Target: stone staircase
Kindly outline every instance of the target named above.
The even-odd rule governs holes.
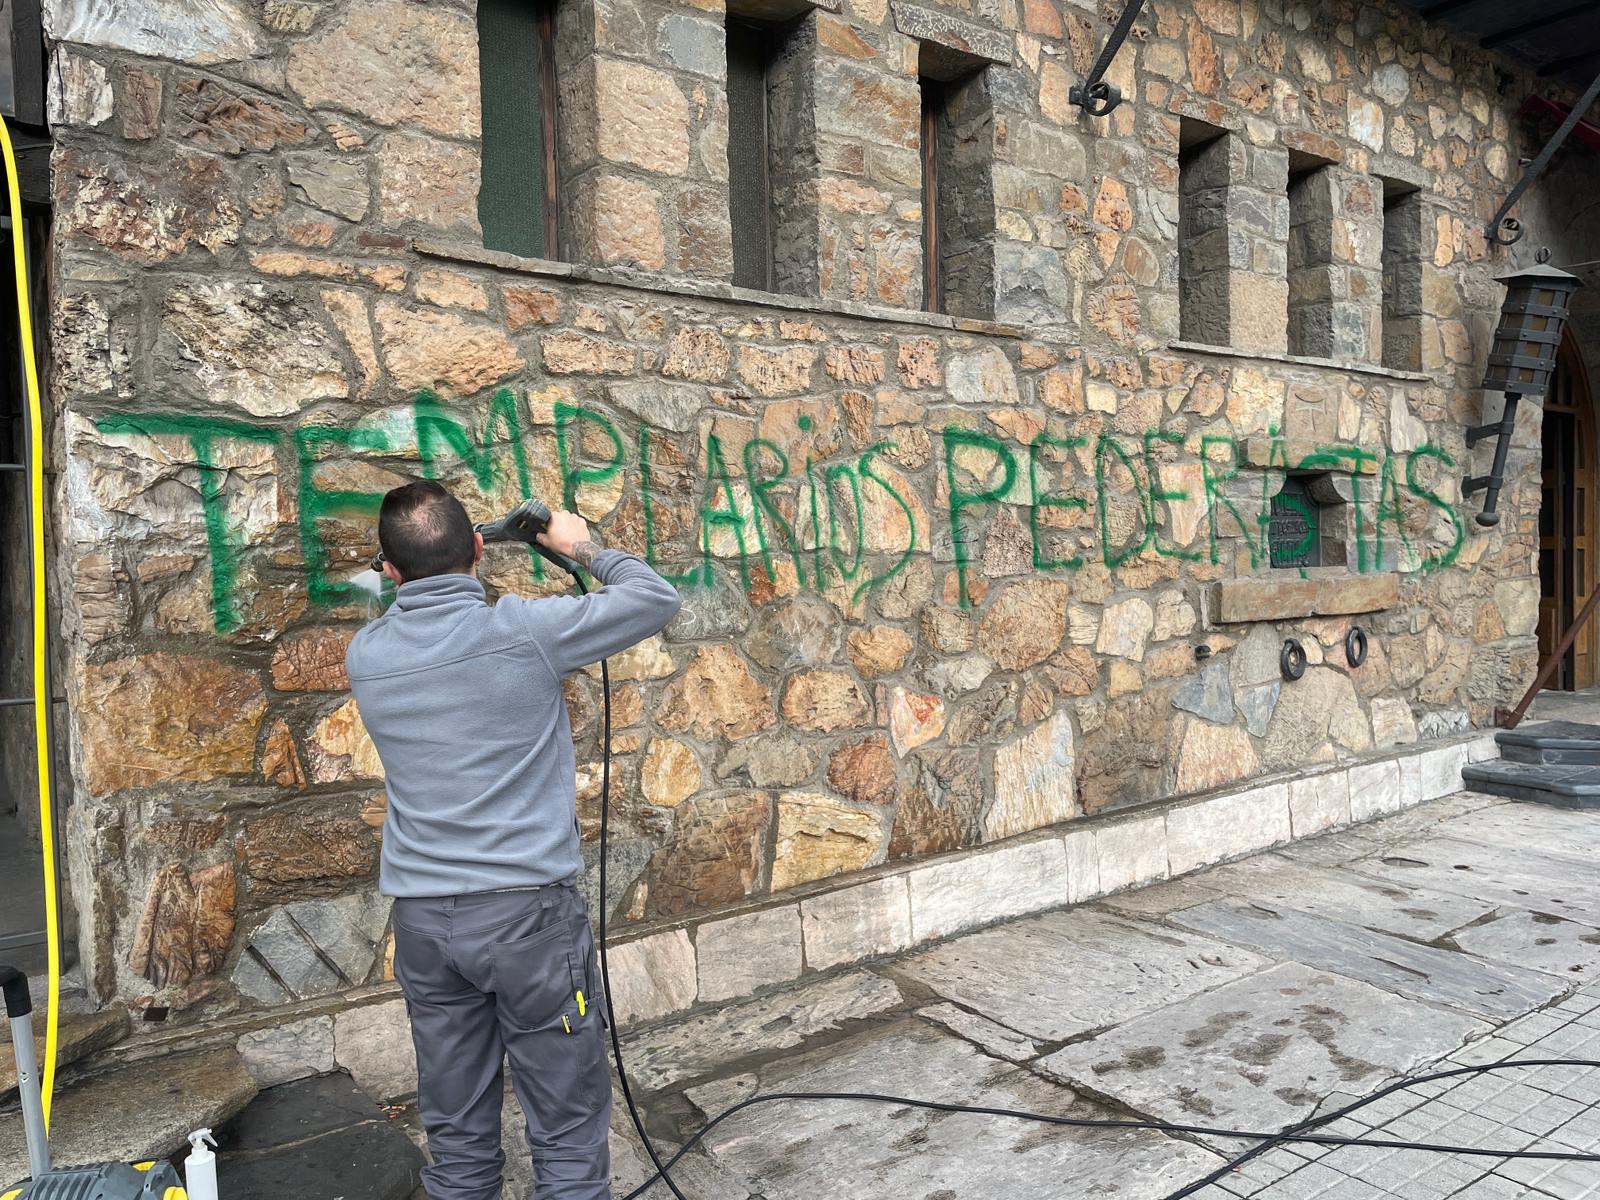
[[[1502,730],[1495,736],[1502,756],[1499,760],[1465,765],[1462,771],[1464,785],[1473,790],[1515,799],[1578,809],[1600,809],[1600,726],[1569,721],[1546,721],[1513,730]]]

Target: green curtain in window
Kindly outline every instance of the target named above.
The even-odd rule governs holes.
[[[546,187],[541,55],[541,26],[538,6],[528,0],[479,0],[478,13],[482,123],[482,173],[478,210],[486,247],[524,256],[548,257],[555,249],[546,245]]]

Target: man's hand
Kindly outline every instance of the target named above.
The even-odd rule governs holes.
[[[552,514],[547,530],[536,537],[539,543],[545,547],[572,559],[586,568],[591,566],[593,558],[601,549],[583,518],[573,513],[562,511],[557,511]]]

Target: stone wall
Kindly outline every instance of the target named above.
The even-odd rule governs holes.
[[[343,648],[383,601],[367,568],[382,490],[420,474],[445,479],[482,518],[531,493],[568,503],[679,582],[686,606],[667,634],[615,660],[614,909],[629,922],[669,921],[839,875],[1485,724],[1534,671],[1537,407],[1519,440],[1497,530],[1477,529],[1458,482],[1488,462],[1463,444],[1501,291],[1491,277],[1556,235],[1539,218],[1513,255],[1487,249],[1480,230],[1529,146],[1514,112],[1534,81],[1398,11],[1355,3],[1153,2],[1111,70],[1128,103],[1099,120],[1066,104],[1109,29],[1085,0],[1003,0],[956,14],[890,0],[808,10],[783,47],[785,129],[815,150],[777,180],[780,284],[812,297],[732,290],[720,0],[564,0],[559,36],[590,48],[561,75],[569,237],[577,267],[486,254],[477,227],[477,51],[470,0],[217,0],[116,6],[54,0],[57,223],[52,321],[73,753],[72,875],[90,981],[100,998],[183,1013],[277,1004],[384,976],[387,914],[372,892],[384,806],[379,764],[344,687]],[[955,54],[989,63],[960,124],[960,168],[994,197],[963,251],[991,254],[981,321],[921,313],[918,63]],[[1212,260],[1228,318],[1201,347],[1180,339],[1180,142],[1197,126],[1220,139]],[[1331,163],[1321,250],[1334,361],[1287,356],[1290,152]],[[1381,177],[1419,188],[1421,321],[1413,373],[1383,368]],[[1338,566],[1272,569],[1263,532],[1274,495],[1300,469],[1322,472]],[[599,817],[597,679],[568,683],[585,837]],[[555,590],[531,557],[503,548],[486,565],[496,589]],[[1291,635],[1309,652],[1305,678],[1285,684],[1278,652]],[[1350,668],[1342,644],[1352,623],[1371,635],[1370,660]]]

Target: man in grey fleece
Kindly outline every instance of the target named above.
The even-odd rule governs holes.
[[[610,1200],[608,1134],[611,1102],[601,991],[585,900],[575,886],[583,870],[576,813],[574,748],[560,683],[564,676],[659,632],[679,610],[677,592],[638,557],[599,547],[581,517],[556,512],[540,542],[582,564],[604,586],[589,595],[528,600],[507,595],[491,606],[475,573],[483,545],[460,502],[431,480],[395,488],[382,501],[378,527],[386,574],[399,586],[392,607],[355,636],[346,664],[359,711],[384,765],[389,801],[382,848],[381,891],[394,898],[395,970],[405,995],[417,1055],[419,1106],[433,1160],[423,1177],[430,1200],[497,1200],[502,1188],[501,1111],[505,1059],[524,1115],[540,1200]]]

